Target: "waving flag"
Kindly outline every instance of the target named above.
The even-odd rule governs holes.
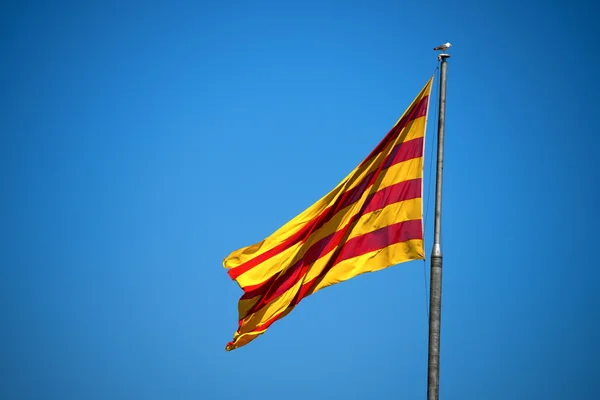
[[[233,339],[226,347],[228,351],[241,347],[265,332],[273,322],[285,316],[304,298],[323,288],[349,279],[363,273],[375,271],[403,262],[423,258],[422,185],[424,139],[430,92],[433,78],[431,78],[400,119],[367,158],[328,194],[259,243],[234,251],[223,261],[232,279],[236,280],[244,292],[238,304],[239,323]]]

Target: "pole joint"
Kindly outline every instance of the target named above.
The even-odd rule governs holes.
[[[438,243],[434,243],[433,247],[432,248],[431,258],[437,258],[441,259],[442,258],[442,254],[441,245]]]

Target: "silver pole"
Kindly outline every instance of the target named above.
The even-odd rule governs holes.
[[[428,364],[428,387],[427,396],[428,400],[439,400],[439,367],[440,345],[441,302],[442,286],[442,260],[441,239],[442,186],[445,111],[446,99],[446,85],[447,63],[446,59],[451,57],[447,54],[439,54],[441,62],[440,71],[440,84],[437,157],[436,176],[435,214],[434,229],[434,237],[431,261],[430,296],[429,331]]]

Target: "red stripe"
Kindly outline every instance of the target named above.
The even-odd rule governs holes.
[[[319,275],[308,282],[304,283],[293,305],[297,305],[301,299],[311,294],[316,287],[326,276],[331,269],[340,262],[344,260],[353,258],[376,250],[382,249],[391,245],[417,239],[423,239],[422,222],[419,218],[419,220],[411,220],[393,224],[367,234],[356,237],[350,240],[341,247],[337,257],[332,257],[330,262]]]
[[[423,137],[397,144],[385,159],[379,169],[366,175],[358,185],[342,194],[333,205],[327,208],[320,214],[311,220],[296,233],[280,244],[271,249],[264,252],[249,261],[229,270],[228,273],[232,279],[235,279],[252,268],[285,250],[302,241],[308,239],[310,234],[321,227],[327,222],[339,211],[359,200],[366,189],[371,186],[382,169],[386,169],[401,162],[416,158],[422,157],[423,145]]]
[[[389,205],[408,200],[419,198],[421,197],[421,178],[411,180],[403,181],[380,190],[369,196],[366,202],[367,206],[362,213],[364,215],[373,211],[384,208]]]
[[[400,145],[395,146],[388,157],[384,161],[383,166],[383,170],[386,170],[391,167],[402,162],[421,157],[423,156],[423,144],[424,138],[420,137],[413,139],[404,142]]]
[[[278,297],[297,283],[306,273],[313,263],[346,241],[352,229],[360,217],[368,212],[374,211],[397,202],[421,197],[421,178],[412,180],[404,181],[381,190],[369,196],[359,212],[353,216],[349,222],[340,230],[314,243],[298,261],[281,275],[275,275],[261,284],[247,288],[241,299],[245,300],[261,296],[247,314],[254,312]],[[356,239],[351,239],[350,242]]]
[[[418,220],[413,220],[405,221],[387,226],[378,230],[350,239],[344,245],[339,255],[335,261],[331,263],[330,267],[325,269],[324,273],[328,272],[331,267],[342,261],[368,253],[398,243],[413,239],[422,239],[422,223],[419,218]]]
[[[408,112],[401,119],[388,133],[384,138],[365,160],[360,164],[363,165],[385,149],[385,147],[389,145],[409,123],[418,118],[426,115],[428,106],[428,102],[429,96],[425,96]]]
[[[291,308],[295,307],[303,298],[309,296],[330,270],[341,261],[352,258],[399,243],[414,239],[423,239],[422,225],[421,220],[410,220],[391,225],[358,237],[348,240],[339,250],[337,257],[333,258],[320,275],[308,282],[303,284],[293,300],[287,308],[264,323],[252,330],[251,332],[261,331],[266,329],[277,320],[281,318],[284,313],[289,312]]]

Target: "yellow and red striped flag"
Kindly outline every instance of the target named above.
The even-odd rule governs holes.
[[[265,332],[272,323],[288,314],[301,300],[323,288],[349,279],[363,273],[375,271],[406,261],[424,258],[422,210],[422,180],[424,139],[432,77],[395,125],[368,157],[328,194],[259,243],[234,251],[223,261],[232,279],[236,280],[244,292],[238,304],[239,323],[233,339],[226,347],[228,351],[241,347]]]

